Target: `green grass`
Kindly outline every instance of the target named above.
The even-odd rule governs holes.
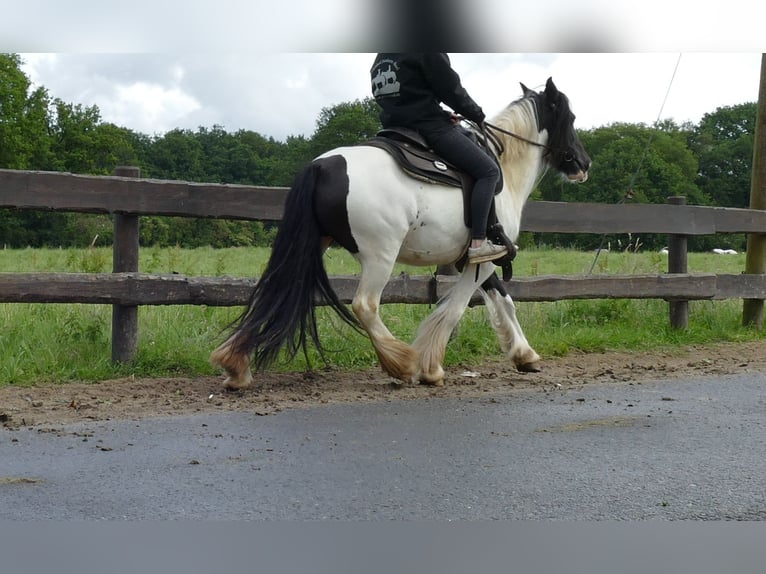
[[[110,361],[111,306],[96,305],[28,304],[0,304],[0,384],[26,384],[80,380],[96,380],[124,376],[196,376],[216,373],[207,362],[210,351],[218,344],[227,325],[236,318],[241,309],[198,306],[146,306],[139,309],[139,347],[136,362],[128,366],[113,366]],[[655,300],[579,300],[541,303],[517,302],[517,316],[530,342],[541,356],[564,356],[573,351],[646,350],[692,344],[761,339],[764,333],[741,327],[742,301],[691,301],[689,330],[681,331],[669,329],[667,302]],[[261,275],[269,250],[260,248],[200,249],[167,249],[149,248],[141,250],[140,271],[150,273],[180,273],[188,275],[249,277]],[[595,254],[553,249],[520,251],[514,267],[515,276],[584,274],[592,267],[596,274],[660,273],[666,271],[666,256],[656,253],[601,253],[594,264]],[[108,272],[111,267],[111,248],[29,249],[0,251],[0,272]],[[328,361],[339,368],[362,369],[378,365],[368,340],[342,324],[328,309],[320,309],[321,331]],[[499,348],[482,306],[468,309],[447,351],[446,364],[476,364],[489,357],[499,357]],[[394,335],[411,341],[418,325],[432,309],[429,305],[385,305],[380,313]],[[689,253],[690,272],[740,273],[744,268],[744,254],[729,256]],[[349,253],[333,248],[325,259],[330,274],[354,274],[359,268]],[[304,357],[274,367],[280,370],[301,370],[307,368]],[[431,270],[398,267],[393,272],[427,273]],[[313,350],[309,358],[315,367],[324,364]]]

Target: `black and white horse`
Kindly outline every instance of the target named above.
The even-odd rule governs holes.
[[[494,263],[466,265],[458,281],[421,325],[411,346],[395,338],[382,321],[379,312],[381,294],[390,278],[395,262],[430,267],[454,263],[465,253],[471,234],[464,221],[462,192],[459,188],[430,183],[407,175],[384,149],[362,145],[334,149],[316,159],[300,172],[286,199],[283,218],[265,272],[256,285],[247,308],[233,332],[211,355],[211,361],[227,372],[225,387],[239,389],[252,385],[251,362],[257,370],[269,367],[283,347],[292,356],[310,340],[321,350],[314,313],[317,296],[326,300],[346,322],[363,328],[369,336],[385,372],[401,381],[443,385],[443,360],[447,343],[475,291],[479,288],[502,349],[520,371],[538,371],[540,358],[529,344],[517,320],[514,303],[496,279]],[[569,182],[585,182],[591,162],[573,126],[574,118],[567,98],[549,78],[541,93],[522,86],[523,94],[489,122],[496,139],[495,147],[504,180],[504,189],[495,197],[497,217],[511,241],[518,237],[523,207],[538,180],[549,167],[555,169]],[[323,265],[323,253],[334,240],[351,252],[361,265],[359,284],[352,303],[353,314],[336,298]]]

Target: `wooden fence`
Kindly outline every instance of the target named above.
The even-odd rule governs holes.
[[[193,304],[223,306],[244,305],[256,279],[143,274],[138,272],[138,232],[140,215],[155,215],[280,221],[286,188],[209,184],[140,179],[138,168],[124,167],[107,177],[74,175],[66,173],[0,170],[0,208],[48,210],[114,214],[113,273],[92,274],[70,273],[0,273],[0,302],[113,304],[112,359],[118,363],[132,360],[137,346],[137,310],[140,305]],[[524,210],[522,231],[609,234],[622,233],[667,234],[669,238],[668,274],[613,276],[594,275],[515,278],[505,286],[516,301],[544,301],[604,298],[657,298],[669,301],[671,325],[684,328],[688,323],[688,300],[708,299],[766,299],[766,275],[688,274],[686,266],[686,237],[727,233],[766,233],[766,212],[746,209],[687,206],[682,198],[671,198],[668,205],[617,205],[531,201]],[[449,288],[454,276],[394,276],[383,294],[383,303],[435,303]],[[332,284],[342,301],[351,302],[358,281],[355,276],[332,276]]]

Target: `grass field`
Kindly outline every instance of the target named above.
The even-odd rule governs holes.
[[[0,304],[0,385],[104,379],[128,375],[143,376],[204,375],[215,373],[208,363],[209,352],[218,344],[226,327],[242,309],[193,306],[163,306],[139,308],[139,351],[134,365],[114,367],[110,362],[111,306],[96,305],[28,304]],[[573,350],[592,351],[611,349],[640,350],[724,341],[743,341],[764,338],[764,333],[741,327],[741,300],[690,302],[690,329],[678,332],[668,327],[668,303],[652,300],[585,300],[537,303],[517,303],[518,317],[532,346],[544,357],[565,355]],[[515,277],[587,273],[591,266],[596,274],[660,273],[666,271],[666,256],[658,253],[602,252],[594,263],[595,254],[554,249],[520,251],[514,267]],[[140,253],[140,271],[150,273],[179,273],[192,276],[220,276],[251,277],[261,275],[269,252],[263,248],[199,249],[171,249],[145,248]],[[29,249],[0,251],[0,272],[107,272],[111,270],[111,248],[90,248],[86,249]],[[447,351],[446,364],[472,364],[500,353],[482,306],[469,309]],[[368,340],[347,328],[322,308],[322,336],[332,365],[356,370],[378,365]],[[384,305],[382,315],[394,335],[411,341],[418,324],[431,309],[428,305]],[[740,273],[744,268],[744,255],[689,254],[689,272]],[[331,250],[325,258],[329,274],[351,274],[359,270],[354,260],[343,250]],[[299,357],[275,368],[296,371],[307,368],[304,357]],[[393,272],[427,273],[433,270],[402,267]],[[312,365],[321,366],[322,362],[314,355]]]

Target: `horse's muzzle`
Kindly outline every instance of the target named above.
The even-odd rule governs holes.
[[[588,171],[579,171],[577,174],[568,175],[568,179],[573,183],[583,183],[587,181],[588,177]]]

